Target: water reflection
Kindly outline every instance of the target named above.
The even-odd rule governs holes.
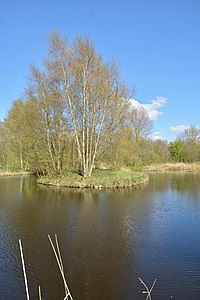
[[[151,185],[148,187],[154,190],[156,189],[157,190],[162,191],[168,189],[176,190],[178,192],[183,194],[185,192],[194,194],[194,191],[197,195],[198,193],[200,188],[198,184],[199,182],[199,177],[200,175],[197,173],[186,173],[188,174],[182,173],[160,173],[155,174],[151,174]]]
[[[158,280],[153,299],[200,299],[200,247],[199,238],[200,234],[199,175],[187,174],[152,174],[148,185],[134,189],[100,191],[92,190],[56,189],[37,185],[34,177],[0,178],[0,281],[1,299],[21,299],[25,298],[23,279],[18,247],[18,238],[22,239],[24,250],[31,295],[33,299],[37,299],[37,287],[41,284],[43,292],[43,299],[62,299],[64,295],[62,280],[46,235],[58,233],[59,240],[67,277],[70,288],[75,300],[80,299],[126,299],[145,299],[141,292],[143,288],[138,280],[138,276],[142,277],[150,286],[155,276]]]

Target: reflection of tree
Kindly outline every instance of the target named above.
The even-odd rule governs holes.
[[[151,174],[150,173],[150,178],[148,188],[148,194],[150,191],[153,192],[156,190],[160,192],[166,190],[169,184],[169,180],[171,176],[171,174],[167,173],[155,173]]]
[[[176,190],[177,192],[182,194],[186,193],[190,194],[195,197],[197,197],[198,196],[200,191],[199,182],[199,175],[197,174],[175,174],[172,176],[171,185],[172,189]]]
[[[170,189],[177,192],[181,194],[187,193],[196,198],[199,194],[200,193],[199,180],[199,174],[197,173],[183,173],[179,172],[181,173],[168,173],[150,174],[150,182],[147,189],[148,193],[157,191],[161,192]]]
[[[130,256],[126,254],[128,253],[133,256],[134,251],[127,251],[127,247],[131,245],[127,245],[127,234],[123,223],[127,213],[127,206],[123,204],[127,200],[129,193],[120,191],[93,191],[85,191],[81,194],[85,197],[91,196],[81,203],[82,207],[79,214],[78,219],[77,229],[75,233],[75,238],[72,245],[74,250],[72,259],[76,260],[77,267],[79,270],[78,275],[79,289],[84,292],[84,298],[88,299],[103,298],[115,299],[116,286],[116,282],[122,281],[123,273],[128,268]],[[79,290],[77,294],[77,298],[81,298],[81,294]],[[77,274],[74,279],[75,282],[77,279]],[[79,258],[77,262],[77,257]]]

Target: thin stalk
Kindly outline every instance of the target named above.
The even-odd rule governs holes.
[[[25,285],[27,300],[30,300],[29,293],[27,278],[26,273],[24,258],[23,253],[22,244],[20,238],[19,240],[19,244],[21,257],[23,270],[24,276]]]
[[[150,289],[149,291],[149,289],[142,279],[140,277],[138,278],[145,288],[147,290],[142,292],[145,294],[147,294],[146,300],[152,300],[151,295],[151,293],[155,285],[156,281],[156,278],[154,281]]]
[[[42,300],[41,291],[41,287],[39,285],[39,300]]]
[[[63,267],[61,262],[59,258],[59,254],[58,254],[54,245],[50,236],[49,234],[48,237],[51,245],[56,259],[61,275],[62,276],[65,288],[65,291],[67,291],[67,293],[64,299],[65,300],[69,299],[72,300],[73,300],[72,296],[69,290],[65,277],[63,270]],[[56,237],[55,238],[56,240]]]
[[[57,234],[55,234],[55,238],[56,244],[58,255],[62,269],[62,270],[64,274],[64,269],[61,255],[59,246],[57,236]],[[65,291],[66,295],[69,293],[69,289],[66,288],[66,285],[65,287]]]

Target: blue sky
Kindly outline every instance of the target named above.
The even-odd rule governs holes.
[[[175,138],[185,126],[194,125],[200,126],[199,114],[200,110],[200,0],[103,0],[99,1],[91,0],[36,0],[32,1],[22,0],[0,0],[0,35],[1,39],[0,56],[0,119],[2,120],[11,106],[12,100],[21,96],[26,83],[26,78],[31,62],[40,66],[47,53],[47,40],[50,32],[55,29],[72,40],[76,34],[86,35],[95,43],[97,51],[101,53],[106,60],[113,58],[119,63],[122,74],[130,86],[135,86],[134,104],[145,106],[154,122],[154,137],[160,137],[164,139],[171,140]]]

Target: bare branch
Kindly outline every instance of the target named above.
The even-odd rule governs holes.
[[[151,293],[155,285],[156,281],[156,278],[154,281],[150,289],[149,291],[149,289],[142,279],[140,277],[138,278],[145,288],[147,290],[142,292],[145,294],[147,294],[146,300],[152,300],[151,295]]]

